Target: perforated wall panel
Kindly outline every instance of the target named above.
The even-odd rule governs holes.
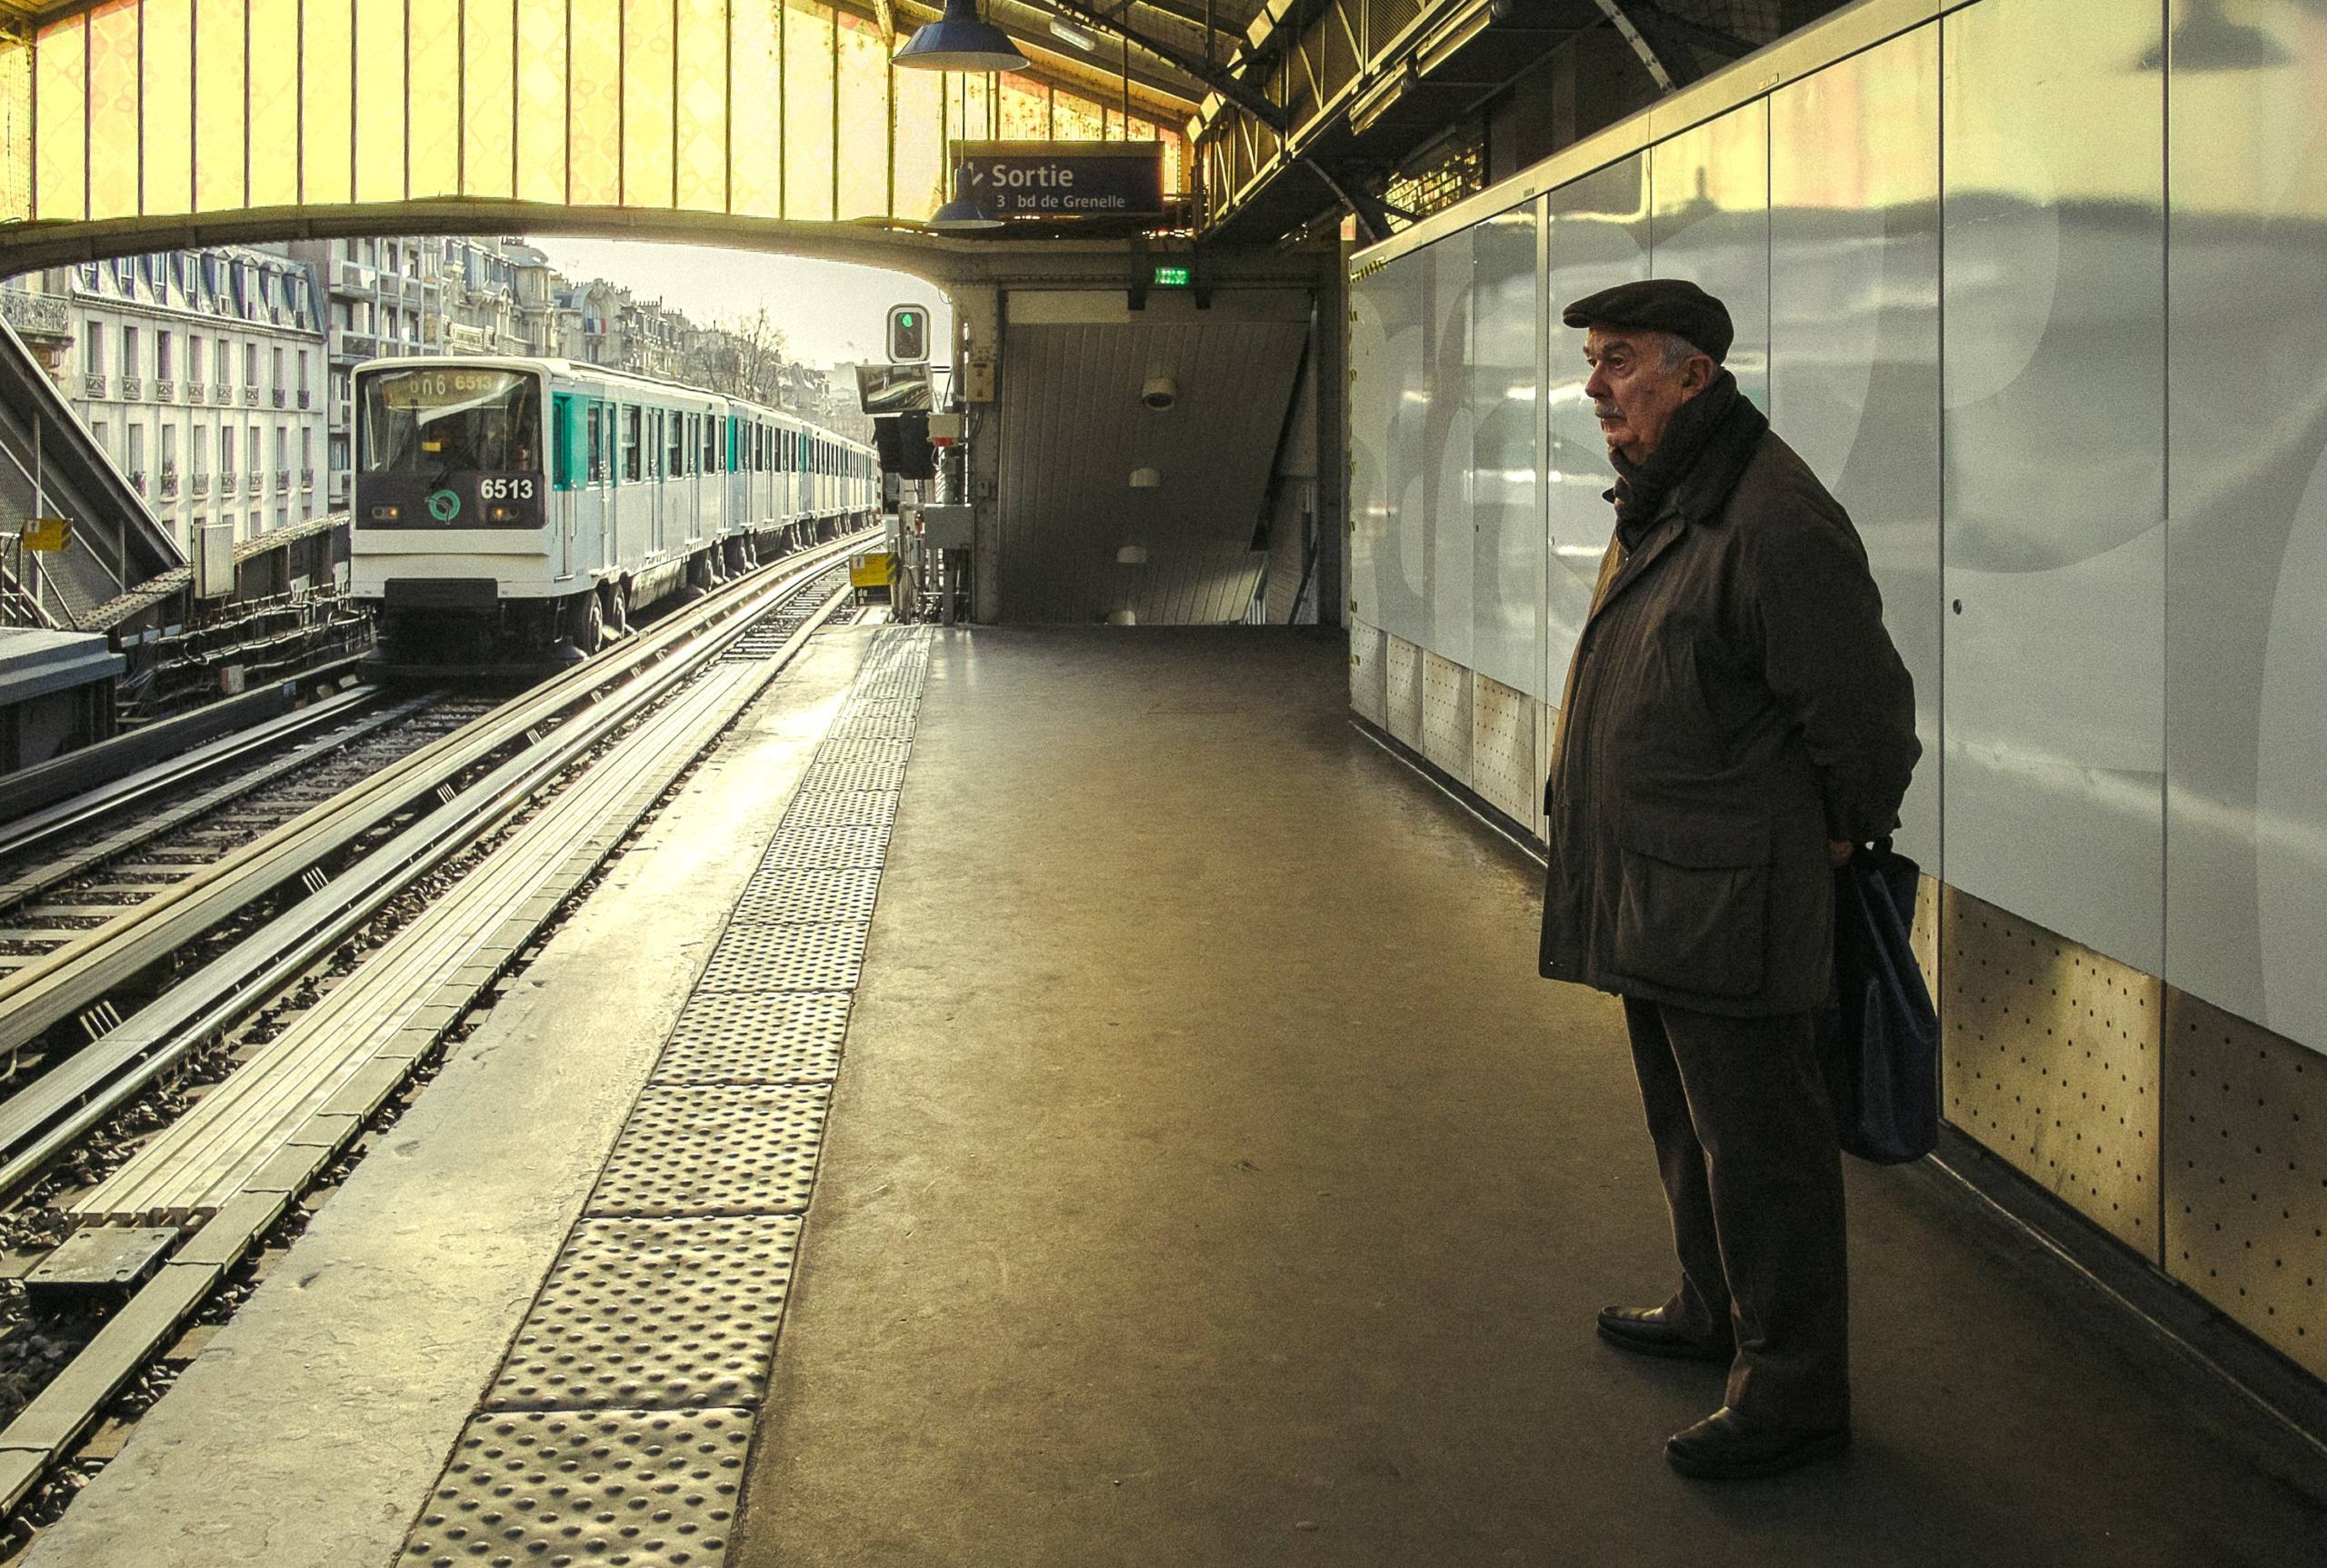
[[[1384,726],[1396,740],[1419,750],[1423,744],[1423,676],[1421,649],[1393,634],[1386,636],[1386,719]]]
[[[1353,712],[1376,726],[1386,726],[1385,635],[1380,629],[1353,623],[1350,633],[1351,702]]]
[[[1534,774],[1537,703],[1526,694],[1483,675],[1476,675],[1473,684],[1471,784],[1481,796],[1530,830],[1540,810],[1541,781]]]
[[[1471,672],[1460,664],[1425,649],[1422,655],[1422,748],[1425,757],[1454,777],[1468,783],[1470,779],[1473,722],[1472,718]]]
[[[2125,1243],[2154,1260],[2160,1258],[2158,1133],[2160,982],[1962,893],[1948,889],[1941,909],[1942,1074],[1946,1114],[1965,1132]]]
[[[1940,912],[1942,892],[1940,883],[1931,875],[1921,877],[1911,935],[1914,953],[1928,990],[1936,1004],[1942,996],[1940,961]]]
[[[2316,1054],[2186,994],[2168,989],[2163,1041],[2163,1171],[2167,1270],[2316,1376],[2327,1377],[2327,1068]]]

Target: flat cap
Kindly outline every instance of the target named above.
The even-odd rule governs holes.
[[[1723,361],[1735,334],[1726,305],[1693,283],[1683,279],[1648,279],[1619,285],[1576,300],[1564,307],[1562,319],[1568,327],[1623,327],[1669,332],[1680,336],[1719,363]]]

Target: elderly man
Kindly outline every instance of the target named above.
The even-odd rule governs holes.
[[[1541,973],[1620,994],[1670,1213],[1681,1282],[1662,1305],[1603,1310],[1600,1334],[1628,1352],[1729,1364],[1724,1405],[1666,1443],[1667,1460],[1685,1474],[1725,1478],[1773,1474],[1846,1446],[1850,1420],[1843,1198],[1834,1129],[1813,1048],[1811,1013],[1830,986],[1833,867],[1892,827],[1918,754],[1911,679],[1883,626],[1879,594],[1850,518],[1722,368],[1733,332],[1725,306],[1691,283],[1654,279],[1604,290],[1567,306],[1564,323],[1585,329],[1592,398],[1616,471],[1615,526],[1568,674],[1546,796],[1550,850]]]

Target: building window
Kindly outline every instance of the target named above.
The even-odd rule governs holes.
[[[208,429],[197,424],[192,430],[191,444],[192,473],[196,475],[205,475],[208,470]]]
[[[230,387],[232,383],[231,370],[230,344],[225,338],[215,340],[215,350],[214,380],[216,390],[222,392]]]
[[[126,465],[133,475],[141,474],[145,468],[145,427],[142,422],[133,421],[126,424],[126,439],[127,443]]]
[[[174,335],[166,330],[156,335],[156,360],[155,375],[159,380],[170,380],[174,378]]]
[[[92,438],[96,445],[110,455],[113,452],[109,422],[103,420],[95,420],[91,423]]]
[[[93,319],[83,323],[83,358],[85,374],[103,375],[105,372],[105,340],[102,324]]]
[[[177,444],[178,428],[174,423],[165,423],[160,429],[160,457],[162,470],[166,473],[175,473],[177,465]]]
[[[140,375],[138,328],[125,324],[121,327],[121,375],[134,378]]]
[[[255,424],[247,426],[245,451],[245,465],[246,472],[256,474],[263,469],[263,454],[260,426]]]
[[[244,385],[246,389],[256,389],[260,385],[259,360],[259,349],[255,343],[245,345],[245,378]]]
[[[278,345],[272,349],[272,387],[278,391],[285,388],[285,349]]]
[[[305,394],[310,388],[310,355],[307,349],[302,348],[299,352],[297,363],[298,390]]]
[[[189,335],[187,362],[189,378],[195,378],[202,375],[205,363],[205,339],[199,335]]]
[[[289,432],[287,426],[277,426],[275,432],[275,465],[278,470],[287,470],[289,466]]]
[[[312,440],[313,431],[311,427],[303,426],[300,431],[300,463],[303,470],[312,470]]]

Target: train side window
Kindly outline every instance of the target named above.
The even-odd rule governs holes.
[[[605,434],[604,424],[604,407],[594,400],[585,408],[586,435],[586,482],[593,484],[603,482],[607,476],[605,459]]]
[[[582,436],[584,409],[571,394],[553,394],[551,469],[553,487],[558,491],[571,490],[585,481]]]
[[[700,421],[698,447],[701,469],[705,472],[716,472],[718,464],[716,453],[718,415],[707,414],[697,416]]]
[[[664,452],[664,474],[666,477],[680,477],[684,472],[684,414],[676,411],[665,411]]]
[[[620,411],[620,482],[636,482],[642,478],[641,411],[636,405],[623,404]]]

